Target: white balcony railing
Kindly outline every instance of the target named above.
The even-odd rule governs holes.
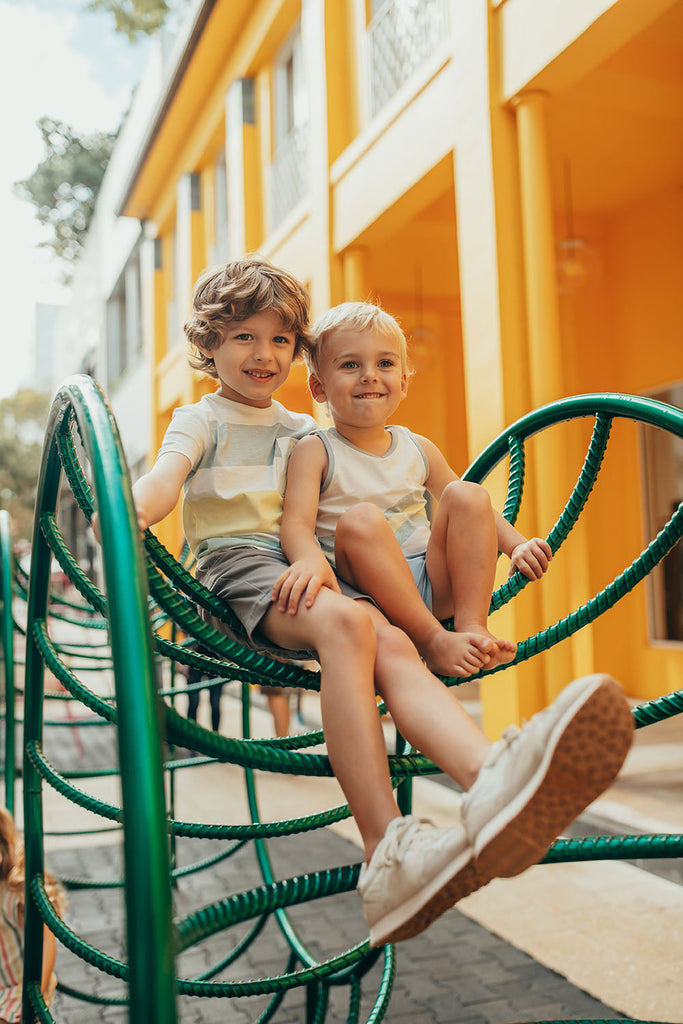
[[[270,167],[270,186],[271,228],[275,228],[305,195],[308,189],[308,125],[303,125],[293,129],[279,144]]]
[[[368,26],[368,42],[370,89],[370,110],[373,117],[381,110],[420,65],[446,36],[448,27],[447,0],[386,0]]]

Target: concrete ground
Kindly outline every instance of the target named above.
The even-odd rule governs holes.
[[[392,1024],[477,1024],[578,1019],[639,1020],[683,1024],[683,894],[677,862],[650,863],[647,868],[616,862],[539,865],[515,879],[497,880],[457,905],[424,934],[397,947],[398,966],[387,1021]],[[578,824],[577,834],[683,831],[683,715],[640,731],[617,784],[591,807]],[[62,876],[103,879],[121,874],[119,835],[75,836],[72,830],[100,824],[44,787],[45,829],[69,834],[46,838],[47,865]],[[177,773],[175,817],[202,822],[245,822],[249,820],[242,773],[230,765],[194,765],[188,757],[188,767]],[[295,908],[291,917],[314,956],[333,956],[366,936],[358,895],[351,893]],[[358,835],[352,821],[323,831],[269,842],[277,878],[359,861]],[[81,938],[115,956],[124,956],[125,930],[121,890],[85,890],[71,892],[67,921]],[[328,808],[344,801],[335,780],[258,774],[262,819],[273,820]],[[261,882],[252,850],[247,848],[207,872],[182,878],[174,895],[178,915]],[[45,754],[58,767],[94,767],[116,764],[113,729],[85,727],[45,729]],[[182,998],[179,1003],[181,1024],[255,1021],[268,1003],[266,997],[232,1000]],[[283,972],[286,958],[284,938],[270,922],[248,954],[219,978],[242,979]],[[414,812],[444,825],[458,815],[458,793],[430,778],[415,782]],[[60,946],[57,971],[61,982],[96,993],[122,993],[121,984],[85,965]],[[90,1005],[58,992],[53,1007],[55,1020],[73,1024],[126,1021],[125,1007]],[[191,949],[178,960],[179,974],[194,977],[224,955],[234,940],[232,931]],[[296,1024],[305,1020],[303,992],[290,992],[272,1019],[279,1024]],[[239,736],[237,690],[230,684],[223,691],[221,732]],[[206,839],[179,843],[179,863],[194,862],[221,846]],[[117,804],[119,790],[114,778],[79,781],[80,787]],[[347,1021],[347,989],[333,992],[328,1024]],[[366,1021],[380,982],[378,967],[365,979],[362,1019]],[[308,729],[320,720],[316,694],[304,694],[301,713]],[[253,718],[255,735],[270,735],[270,718],[257,695]],[[462,694],[472,714],[478,715],[475,687]],[[199,721],[208,725],[208,698],[202,694]],[[50,717],[66,714],[70,705],[52,703]],[[112,684],[103,673],[94,687],[106,691]]]

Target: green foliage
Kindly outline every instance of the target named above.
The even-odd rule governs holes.
[[[91,135],[79,135],[68,125],[49,117],[43,117],[38,122],[45,149],[45,157],[28,178],[15,184],[16,192],[35,206],[38,220],[51,229],[52,237],[40,244],[54,250],[57,256],[68,264],[78,259],[94,209],[96,197],[116,138],[115,133],[95,133]]]
[[[32,535],[33,513],[43,440],[50,403],[49,395],[24,388],[12,396],[0,401],[0,507],[9,510],[12,531],[14,540],[30,540]]]
[[[140,34],[151,35],[160,28],[169,12],[170,7],[166,0],[91,0],[87,7],[91,10],[110,12],[114,17],[116,31],[123,32],[131,41],[135,41]]]

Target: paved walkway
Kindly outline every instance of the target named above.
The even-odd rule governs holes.
[[[619,1018],[613,1010],[456,910],[440,919],[428,932],[397,948],[398,968],[387,1020],[391,1024],[476,1024],[572,1018]],[[366,937],[357,895],[351,893],[295,908],[290,915],[301,936],[315,956],[331,956]],[[72,927],[94,945],[115,956],[123,956],[122,895],[114,891],[72,893],[68,918]],[[252,851],[246,848],[211,871],[183,879],[175,898],[179,914],[261,882]],[[327,831],[268,843],[278,876],[357,861],[359,852],[354,845]],[[230,1000],[180,998],[179,1004],[181,1024],[246,1024],[255,1020],[268,1004],[267,996]],[[284,971],[287,957],[285,942],[273,920],[244,959],[220,977],[244,980]],[[57,852],[50,857],[50,864],[64,876],[109,878],[121,872],[120,848],[112,846]],[[84,965],[67,951],[59,949],[59,981],[101,993],[122,993],[122,986]],[[124,1007],[96,1008],[59,994],[53,1005],[54,1019],[72,1024],[90,1024],[94,1021],[122,1022],[128,1019]],[[178,973],[187,978],[206,970],[230,949],[236,937],[233,931],[215,936],[178,958]],[[303,990],[288,993],[274,1019],[279,1024],[303,1024],[305,1014]],[[348,1018],[348,989],[334,990],[328,1020],[332,1024],[343,1024]],[[362,1020],[366,1020],[380,982],[380,969],[374,968],[365,981]],[[219,844],[194,841],[192,857],[200,857]]]
[[[679,951],[683,948],[683,885],[628,864],[602,863],[537,866],[517,879],[495,881],[437,921],[427,933],[397,947],[398,967],[387,1020],[391,1024],[492,1024],[574,1019],[643,1020],[683,1024],[683,976]],[[683,715],[677,720],[641,731],[617,786],[591,808],[581,831],[683,831]],[[204,822],[248,822],[242,772],[228,765],[193,765],[189,758],[187,769],[177,773],[176,817]],[[316,957],[333,955],[366,937],[358,895],[352,893],[294,908],[291,916],[305,943]],[[269,842],[277,878],[359,861],[358,837],[352,821],[314,834]],[[66,920],[79,936],[109,954],[124,958],[125,928],[121,890],[72,891]],[[110,879],[121,874],[121,850],[116,836],[67,837],[46,839],[48,866],[64,877]],[[176,913],[182,915],[222,897],[261,884],[253,852],[249,846],[207,872],[182,878],[175,893]],[[334,779],[298,779],[260,774],[259,791],[263,820],[318,811],[342,801]],[[101,767],[116,764],[116,746],[112,728],[45,729],[45,753],[56,766]],[[248,1024],[266,1007],[267,997],[233,1000],[180,998],[180,1024]],[[270,922],[251,950],[219,978],[242,980],[284,971],[287,947],[274,921]],[[121,995],[123,986],[59,948],[58,973],[62,983],[100,994]],[[424,778],[415,783],[415,812],[442,824],[457,816],[457,793]],[[73,1024],[126,1021],[126,1008],[92,1006],[58,992],[53,1007],[55,1021]],[[206,970],[230,950],[237,936],[231,931],[213,937],[179,957],[178,973],[189,978]],[[45,828],[59,831],[101,824],[45,788]],[[278,1024],[304,1024],[304,994],[297,989],[287,995],[273,1019]],[[205,840],[179,843],[179,864],[195,862],[222,845]],[[222,731],[238,736],[238,703],[230,687],[224,688]],[[118,804],[116,779],[79,782],[83,789]],[[347,1021],[347,989],[333,991],[328,1024]],[[361,1022],[366,1020],[380,981],[378,967],[366,978]],[[310,728],[319,715],[316,695],[305,695],[303,711]],[[270,717],[257,706],[254,715],[254,734],[269,734]],[[202,702],[199,717],[206,724],[209,709]],[[468,706],[477,715],[475,692]],[[110,683],[104,675],[99,684],[105,692]],[[62,702],[49,716],[69,707]]]

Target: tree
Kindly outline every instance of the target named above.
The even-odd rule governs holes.
[[[68,264],[73,263],[79,256],[95,206],[95,201],[116,137],[116,133],[96,133],[89,135],[79,135],[68,125],[49,117],[43,117],[38,122],[46,153],[45,157],[28,178],[14,184],[17,193],[35,205],[38,221],[52,229],[52,237],[40,244],[53,249],[57,256]]]
[[[169,12],[171,5],[164,0],[91,0],[87,7],[92,10],[100,10],[113,14],[115,21],[115,30],[124,33],[131,41],[135,41],[140,34],[150,35],[157,31],[163,24]]]
[[[13,396],[0,400],[0,507],[9,510],[13,540],[30,540],[32,535],[33,513],[44,435],[50,403],[49,395],[28,389],[21,389]]]

